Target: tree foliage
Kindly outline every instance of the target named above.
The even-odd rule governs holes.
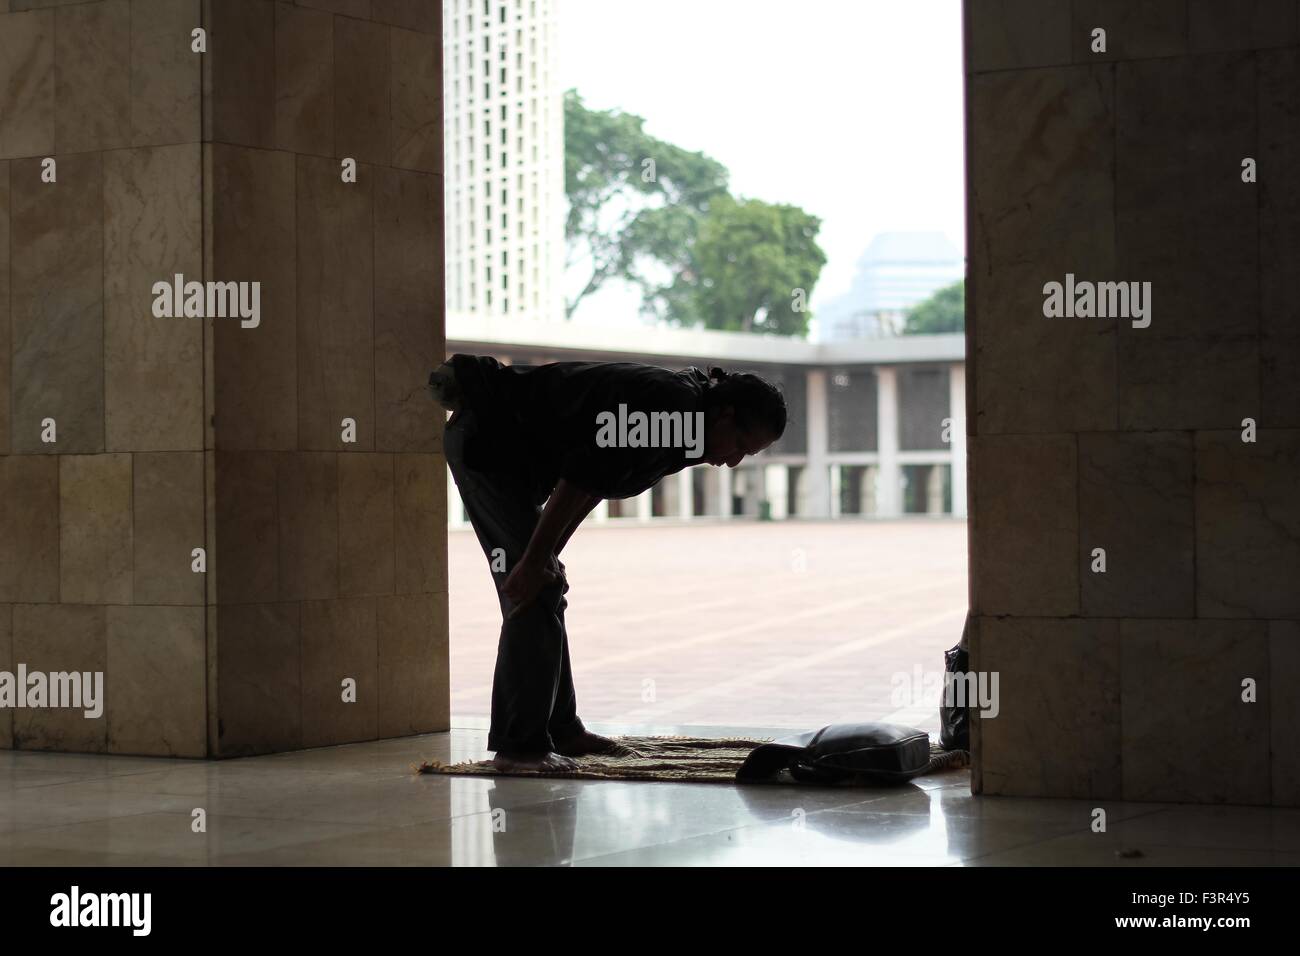
[[[619,111],[593,111],[585,107],[575,90],[565,96],[566,186],[570,209],[566,220],[567,268],[582,267],[583,288],[565,307],[570,316],[582,300],[615,277],[636,284],[642,292],[643,310],[673,324],[753,332],[800,335],[806,333],[809,314],[805,306],[826,259],[816,240],[821,221],[797,207],[731,197],[726,168],[701,152],[690,152],[646,134],[643,118]]]
[[[965,305],[963,279],[937,290],[930,297],[907,310],[903,334],[926,334],[960,332],[964,330]]]

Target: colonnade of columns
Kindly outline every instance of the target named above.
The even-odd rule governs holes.
[[[798,461],[785,460],[733,469],[704,467],[704,482],[697,482],[694,474],[700,468],[688,468],[668,478],[658,490],[661,505],[655,514],[655,488],[618,505],[619,521],[686,520],[702,517],[715,520],[732,518],[736,494],[743,497],[742,514],[757,515],[760,501],[767,501],[771,519],[802,518],[837,518],[846,512],[883,518],[904,515],[904,466],[918,464],[931,466],[924,479],[925,513],[944,513],[944,465],[951,465],[952,516],[966,516],[966,406],[964,364],[949,365],[949,419],[944,430],[950,451],[938,454],[903,451],[900,446],[898,369],[891,366],[877,366],[876,449],[874,453],[841,454],[830,451],[829,370],[812,368],[806,371],[806,451]],[[859,483],[857,501],[842,509],[843,466],[865,466],[865,478]],[[453,479],[448,478],[449,524],[454,527],[467,524]],[[590,519],[599,524],[612,520],[609,502],[600,502]]]

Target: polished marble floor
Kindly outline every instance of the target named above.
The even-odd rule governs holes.
[[[855,789],[429,776],[413,775],[411,766],[422,759],[460,760],[481,758],[487,732],[477,725],[442,734],[219,762],[0,751],[0,865],[879,865],[902,866],[1023,865],[1300,865],[1300,810],[1105,803],[1109,824],[1104,834],[1089,831],[1095,801],[972,797],[966,770],[918,778],[903,788]],[[648,732],[729,733],[729,728],[653,727]],[[200,809],[206,832],[195,832]]]

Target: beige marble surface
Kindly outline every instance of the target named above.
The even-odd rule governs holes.
[[[301,668],[302,658],[300,634],[301,603],[296,603],[221,605],[215,609],[215,657],[217,676],[214,700],[219,736],[210,744],[212,756],[231,756],[301,748],[303,725]]]
[[[395,511],[400,517],[397,523],[395,568],[397,594],[446,593],[446,538],[441,529],[445,527],[447,502],[445,460],[442,455],[422,454],[403,454],[395,456]]]
[[[302,705],[303,745],[307,747],[372,739],[377,736],[378,702],[377,665],[377,603],[375,598],[349,598],[338,600],[302,602],[301,615]],[[355,683],[355,700],[344,700],[343,683],[346,679]]]
[[[200,607],[107,607],[107,749],[113,753],[184,757],[207,756],[204,608]]]
[[[373,209],[374,180],[371,167],[361,167],[357,183],[342,183],[338,161],[308,156],[297,157],[297,196],[298,410],[299,448],[351,452],[375,450],[374,240]],[[346,417],[355,421],[355,442],[344,443],[341,424]]]
[[[55,11],[55,152],[62,154],[119,148],[131,144],[131,66],[129,53],[131,46],[131,0],[97,0],[97,2],[62,6]]]
[[[1079,567],[1082,613],[1092,617],[1163,617],[1190,618],[1195,616],[1194,454],[1191,435],[1183,432],[1148,432],[1140,433],[1087,433],[1079,435]],[[1105,549],[1106,571],[1093,571],[1095,548]]]
[[[1267,624],[1261,621],[1125,621],[1120,622],[1122,725],[1123,798],[1130,800],[1176,800],[1185,802],[1263,804],[1270,802],[1269,711],[1267,704],[1242,702],[1242,680],[1249,677],[1266,686],[1269,662]]]
[[[25,663],[29,671],[57,671],[102,672],[106,671],[106,609],[102,606],[63,604],[16,604],[13,608],[13,632],[12,655],[15,663]],[[59,750],[79,752],[103,752],[107,745],[107,701],[99,718],[87,718],[82,708],[22,708],[14,711],[13,736],[15,748],[31,750]]]
[[[395,524],[394,462],[392,454],[338,455],[339,549],[340,595],[346,597],[393,594],[395,585]]]
[[[11,224],[12,416],[11,448],[16,453],[84,454],[104,451],[103,244],[102,154],[94,152],[58,157],[58,183],[41,183],[41,164],[36,158],[10,162]],[[57,421],[57,444],[41,442],[41,422],[48,417]]]
[[[394,169],[376,169],[374,208],[374,345],[376,424],[376,448],[386,451],[413,452],[441,451],[442,417],[429,414],[427,384],[428,372],[439,364],[445,352],[443,330],[430,316],[436,316],[445,295],[442,271],[427,268],[427,263],[442,260],[442,229],[443,181],[441,176]]]
[[[971,534],[972,611],[983,615],[1068,616],[1079,613],[1079,541],[1076,448],[1075,436],[981,436],[970,441],[970,461],[973,510]]]
[[[1296,475],[1300,473],[1300,430],[1267,430],[1253,443],[1242,442],[1240,431],[1196,433],[1197,479],[1196,494],[1197,536],[1197,615],[1204,618],[1300,619],[1300,501],[1295,494]]]
[[[260,282],[261,321],[257,328],[243,328],[239,322],[216,322],[213,333],[213,377],[216,448],[237,450],[266,449],[292,450],[298,448],[297,317],[295,159],[290,153],[210,144],[212,193],[212,274],[221,281]]]
[[[60,600],[66,604],[106,605],[131,603],[133,575],[132,494],[132,456],[128,454],[103,454],[99,455],[67,455],[59,457]]]
[[[204,602],[204,575],[192,570],[192,549],[208,546],[205,538],[203,457],[201,452],[157,452],[133,455],[133,549],[134,571],[133,602],[137,604],[201,606]]]
[[[303,154],[334,155],[334,16],[323,11],[276,1],[274,5],[275,21],[275,141],[275,148]]]
[[[970,79],[971,154],[979,157],[970,176],[970,260],[975,408],[972,419],[976,434],[1114,429],[1116,422],[1114,319],[1051,318],[1043,316],[1045,282],[1064,282],[1067,274],[1095,281],[1114,277],[1114,105],[1113,68],[1101,65],[983,74]],[[1024,236],[1033,234],[1037,240],[1027,247]]]
[[[394,27],[391,32],[392,82],[391,96],[393,153],[393,165],[403,168],[437,173],[441,171],[443,156],[443,109],[441,89],[442,63],[442,44],[437,36]]]
[[[378,735],[384,737],[443,730],[449,727],[449,649],[440,629],[448,614],[448,596],[443,593],[386,596],[378,598],[377,609],[378,651],[377,655]]]
[[[390,110],[391,70],[389,54],[389,30],[386,25],[338,16],[334,21],[334,156],[355,158],[359,163],[386,164],[392,159]]]
[[[0,83],[5,109],[0,111],[0,158],[46,155],[53,151],[55,139],[55,11],[33,11],[6,15],[0,34]],[[15,11],[28,9],[14,6]]]
[[[163,281],[172,286],[176,273],[195,280],[202,276],[202,176],[200,147],[196,144],[105,152],[104,157],[104,306],[105,430],[108,451],[161,451],[200,450],[203,446],[203,318],[181,316],[161,319],[153,315],[154,283]]]
[[[1100,59],[1129,60],[1141,58],[1173,57],[1187,52],[1187,0],[1144,0],[1140,4],[1127,0],[1085,0],[1071,4],[1072,18],[1071,41],[1075,63]],[[1092,53],[1092,29],[1103,26],[1107,31],[1107,53]]]
[[[0,550],[0,602],[57,602],[59,598],[59,458],[54,456],[23,456],[0,456],[0,499],[6,503],[0,510],[0,540],[6,543]]]
[[[339,518],[337,454],[323,452],[277,453],[276,460],[276,486],[279,548],[279,596],[281,600],[319,600],[337,598],[339,593]]]

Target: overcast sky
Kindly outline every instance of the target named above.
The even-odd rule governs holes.
[[[588,105],[598,109],[618,108],[643,116],[649,133],[688,149],[703,151],[729,167],[733,194],[796,205],[823,219],[819,241],[828,258],[812,300],[813,308],[848,289],[858,256],[879,231],[939,230],[964,251],[962,91],[959,0],[558,0],[562,88],[576,87]],[[605,297],[604,307],[578,312],[608,314],[620,297]]]

